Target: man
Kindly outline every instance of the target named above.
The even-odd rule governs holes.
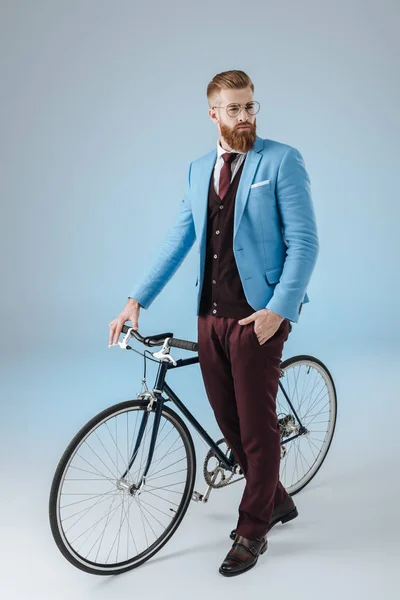
[[[276,411],[276,402],[283,346],[291,328],[290,321],[297,322],[303,302],[310,302],[306,290],[318,256],[319,246],[309,178],[300,152],[291,146],[256,136],[256,120],[259,104],[253,97],[254,85],[244,71],[232,70],[215,75],[207,89],[210,119],[217,125],[219,136],[217,148],[190,164],[178,220],[168,233],[152,268],[137,287],[120,315],[110,323],[109,344],[117,342],[124,323],[129,320],[137,330],[140,306],[147,309],[176,271],[197,239],[198,245],[198,298],[197,302],[199,362],[208,398],[219,426],[246,478],[246,484],[239,508],[237,527],[230,533],[234,542],[218,572],[226,576],[238,575],[255,566],[259,557],[267,548],[267,532],[276,523],[289,521],[298,515],[295,504],[279,481],[280,437]]]

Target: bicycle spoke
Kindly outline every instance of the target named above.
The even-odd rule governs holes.
[[[108,477],[103,474],[95,467],[88,461],[84,458],[78,453],[77,452],[77,456],[82,460],[85,462],[95,470],[97,475],[98,474],[100,475],[105,479],[106,479],[110,481],[115,481],[115,476],[116,475],[112,474],[112,478]],[[78,468],[76,467],[71,467],[74,468]],[[106,468],[109,470],[107,466]]]
[[[181,469],[171,473],[160,475],[156,477],[147,477],[146,480],[146,484],[148,484],[148,482],[153,480],[156,479],[162,478],[167,476],[181,472],[187,471],[187,469]]]
[[[146,493],[147,493],[156,497],[164,501],[166,501],[173,505],[178,507],[179,506],[178,504],[173,502],[169,499],[167,499],[163,497],[156,494],[148,489],[145,489],[142,493],[142,495]]]
[[[68,520],[78,515],[83,513],[87,513],[89,511],[95,506],[107,500],[109,495],[115,495],[115,490],[112,492],[108,492],[102,495],[103,497],[100,496],[98,502],[94,505],[87,508],[83,508],[83,509],[68,516],[62,518],[64,523]],[[66,506],[70,506],[72,505],[68,505]],[[71,503],[74,504],[76,503]]]
[[[115,476],[109,468],[105,463],[91,447],[85,439],[85,443],[92,451],[100,461],[110,472],[113,477],[115,477]],[[84,458],[83,460],[85,460]],[[87,462],[86,460],[85,462]]]
[[[173,518],[172,515],[169,514],[162,510],[139,498],[138,501],[139,502],[142,504],[144,504],[154,509],[163,514],[171,519]]]
[[[63,509],[80,503],[89,501],[93,499],[93,497],[95,497],[99,495],[100,494],[88,494],[82,493],[81,495],[89,496],[89,498],[87,498],[64,505],[60,505],[60,509]],[[61,494],[64,495],[71,495],[75,496],[79,494],[71,493],[65,493],[65,492]],[[107,495],[107,494],[111,495],[115,492],[108,492],[103,495]]]

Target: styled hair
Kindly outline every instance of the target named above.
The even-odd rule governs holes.
[[[229,70],[216,74],[207,86],[207,97],[210,107],[215,97],[217,97],[222,89],[241,89],[249,86],[254,94],[254,86],[249,76],[243,70]]]

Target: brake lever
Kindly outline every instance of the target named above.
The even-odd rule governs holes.
[[[124,337],[121,343],[119,340],[117,343],[115,343],[109,344],[109,348],[112,346],[118,346],[123,349],[127,349],[127,341],[134,335],[130,332],[134,331],[133,327],[130,327]]]
[[[170,348],[169,341],[171,338],[167,337],[164,341],[162,349],[158,352],[152,353],[153,356],[158,359],[172,362],[176,367],[177,363],[170,354],[169,352]]]
[[[170,337],[167,337],[164,341],[162,348],[159,352],[151,353],[154,357],[160,360],[164,360],[172,362],[176,367],[177,363],[169,353],[170,348],[169,343]],[[129,341],[130,337],[134,337],[131,332],[134,331],[133,327],[130,327],[124,337],[121,343],[119,340],[116,344],[109,344],[108,348],[109,347],[118,345],[122,349],[127,349],[127,342]]]

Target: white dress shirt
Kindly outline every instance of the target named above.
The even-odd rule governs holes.
[[[214,188],[217,194],[219,193],[219,184],[220,174],[222,167],[224,163],[224,159],[222,158],[222,154],[229,152],[221,147],[219,140],[218,139],[217,146],[217,157],[214,169]],[[241,152],[234,150],[233,153],[237,153],[239,155],[231,162],[231,181],[232,181],[237,171],[240,167],[246,156],[246,153]]]

